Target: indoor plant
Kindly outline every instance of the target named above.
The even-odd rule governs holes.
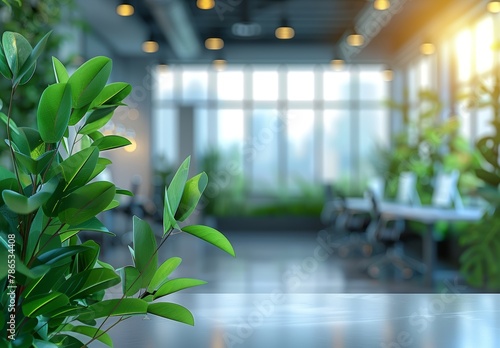
[[[98,131],[113,115],[114,111],[131,91],[131,86],[122,82],[107,84],[112,66],[111,59],[104,57],[96,57],[81,65],[71,76],[57,58],[53,58],[55,83],[48,86],[41,95],[37,112],[37,129],[17,126],[11,118],[12,104],[5,107],[6,113],[0,112],[0,117],[7,129],[7,143],[12,161],[12,170],[0,166],[0,186],[2,193],[0,200],[0,284],[1,288],[0,347],[83,347],[97,340],[112,347],[112,341],[106,332],[115,324],[134,315],[153,314],[193,325],[193,318],[190,312],[182,306],[157,300],[176,291],[203,284],[201,280],[185,278],[170,279],[169,275],[182,262],[178,257],[170,258],[158,265],[158,249],[175,230],[186,232],[207,241],[234,256],[232,244],[219,232],[204,225],[180,226],[193,212],[209,180],[204,172],[188,179],[189,158],[182,163],[165,192],[162,239],[158,244],[150,225],[137,217],[133,217],[133,244],[130,248],[133,264],[116,270],[110,265],[99,260],[99,245],[91,240],[81,243],[78,237],[80,230],[111,233],[95,216],[118,205],[117,196],[131,194],[108,181],[96,181],[96,177],[112,162],[100,156],[101,152],[129,145],[128,139],[116,135],[105,136]],[[13,83],[10,100],[19,86],[28,82],[35,70],[37,58],[48,40],[48,34],[33,48],[21,34],[6,31],[2,37],[0,52],[0,73]],[[104,297],[107,289],[122,284],[122,294],[116,298]],[[88,336],[87,342],[80,341],[74,334]],[[118,317],[111,326],[107,323],[110,317]]]

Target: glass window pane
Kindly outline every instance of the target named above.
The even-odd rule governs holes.
[[[208,75],[207,71],[199,69],[195,70],[187,70],[182,73],[182,82],[183,86],[182,91],[183,100],[187,101],[198,100],[207,100],[208,82]]]
[[[218,148],[224,159],[238,160],[240,165],[242,158],[241,153],[243,148],[244,138],[244,115],[243,110],[235,109],[229,109],[225,110],[219,110],[217,122],[218,128],[217,137],[218,135]]]
[[[154,97],[156,100],[167,99],[173,99],[173,94],[174,84],[173,73],[171,69],[162,69],[158,68],[156,71],[156,87],[154,91]]]
[[[467,81],[471,78],[472,58],[472,35],[470,30],[464,30],[458,34],[455,40],[456,62],[458,80],[463,82]]]
[[[194,131],[195,137],[194,142],[195,142],[194,146],[196,154],[202,158],[206,151],[212,147],[210,143],[209,134],[211,121],[210,123],[208,110],[203,108],[196,108],[194,112],[195,123],[194,124]]]
[[[244,96],[244,76],[243,71],[224,71],[218,73],[217,88],[218,86],[218,99],[225,100],[242,100]]]
[[[178,122],[177,111],[173,109],[155,109],[153,117],[153,138],[154,143],[153,145],[155,160],[162,158],[169,164],[177,163],[178,145]]]
[[[278,71],[255,71],[253,74],[253,100],[259,100],[274,101],[278,99]]]
[[[492,17],[489,16],[479,22],[476,28],[475,35],[475,41],[476,45],[475,49],[476,57],[476,72],[481,73],[488,71],[493,68],[493,59],[494,53],[492,49],[494,42],[494,33]]]
[[[323,94],[325,100],[349,100],[351,87],[350,82],[350,71],[328,71],[323,74]]]
[[[359,137],[360,141],[359,146],[359,170],[361,174],[360,179],[362,183],[365,182],[377,174],[374,170],[374,159],[376,161],[377,147],[382,147],[387,148],[389,145],[389,119],[387,110],[379,109],[381,110],[361,110],[360,115],[360,122]]]
[[[325,110],[323,117],[323,173],[322,178],[325,183],[333,183],[342,186],[345,184],[347,186],[349,182],[351,157],[352,155],[350,145],[350,119],[348,110]]]
[[[301,182],[305,181],[312,182],[314,178],[314,114],[312,110],[289,110],[287,121],[287,167],[288,188],[293,191],[299,188]]]
[[[431,64],[430,57],[423,57],[420,61],[420,79],[419,84],[420,90],[427,90],[431,88],[431,75],[432,77],[431,68]]]
[[[287,76],[288,78],[287,83],[288,99],[294,101],[310,101],[314,99],[315,88],[314,87],[314,75],[313,71],[290,71]]]
[[[387,85],[384,80],[382,74],[382,68],[378,66],[370,68],[363,67],[359,74],[360,88],[360,100],[382,100],[386,99],[387,95]]]
[[[269,192],[279,186],[278,177],[278,147],[280,134],[284,131],[279,119],[277,110],[267,110],[261,109],[259,110],[254,110],[252,117],[252,126],[253,136],[250,142],[247,142],[247,147],[245,151],[245,161],[250,161],[252,170],[252,190],[255,192]]]

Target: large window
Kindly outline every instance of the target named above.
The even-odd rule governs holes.
[[[210,66],[177,65],[158,73],[158,85],[154,94],[155,110],[153,124],[155,136],[153,140],[156,156],[164,156],[173,164],[178,163],[178,138],[185,136],[175,132],[180,121],[175,111],[181,105],[191,105],[194,110],[194,147],[197,158],[202,158],[208,150],[216,148],[221,158],[234,164],[236,159],[247,188],[253,194],[264,194],[279,190],[294,192],[305,184],[337,183],[345,189],[359,190],[373,172],[370,165],[376,146],[389,144],[389,121],[387,111],[383,103],[388,97],[388,83],[383,80],[380,66],[351,66],[342,71],[334,71],[328,66],[230,66],[224,71],[216,71]]]

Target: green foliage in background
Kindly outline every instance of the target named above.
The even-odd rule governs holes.
[[[35,128],[18,125],[11,117],[12,107],[8,103],[0,107],[0,118],[7,134],[5,141],[12,161],[12,170],[0,167],[0,311],[0,347],[85,347],[96,340],[110,347],[114,345],[107,332],[116,324],[133,316],[154,315],[192,325],[195,321],[189,310],[177,304],[163,301],[169,294],[204,284],[202,280],[187,278],[174,278],[170,276],[183,260],[175,257],[160,261],[157,251],[176,230],[199,238],[234,256],[234,251],[229,241],[215,229],[200,225],[181,226],[195,210],[209,180],[205,172],[188,179],[190,159],[186,159],[177,170],[165,192],[162,232],[159,241],[149,224],[139,218],[133,217],[133,244],[130,248],[131,264],[117,269],[99,260],[100,246],[92,240],[81,243],[79,236],[80,231],[113,234],[95,216],[118,206],[118,197],[132,193],[96,178],[112,162],[101,155],[106,151],[123,147],[131,143],[125,138],[114,135],[105,136],[99,131],[131,91],[131,85],[121,82],[107,84],[113,63],[106,57],[95,57],[84,63],[71,75],[60,61],[54,57],[51,64],[56,82],[46,87],[39,97]],[[34,48],[20,33],[5,32],[1,38],[0,57],[0,72],[10,83],[13,95],[33,77],[37,60],[49,40],[46,34]],[[108,323],[114,317],[113,324]]]
[[[399,176],[403,172],[409,171],[417,174],[417,191],[421,200],[422,204],[430,204],[433,190],[432,180],[439,171],[449,172],[456,169],[460,172],[459,189],[463,192],[471,189],[475,186],[474,171],[479,165],[478,154],[471,150],[466,140],[458,134],[460,124],[456,116],[443,120],[439,118],[442,111],[442,106],[436,93],[428,90],[419,91],[415,117],[410,117],[410,103],[399,104],[391,101],[388,106],[401,112],[402,118],[402,132],[395,134],[392,148],[379,148],[373,162],[377,175],[386,178],[386,195],[392,198],[396,196]]]
[[[500,252],[500,193],[499,189],[500,179],[500,165],[499,161],[500,149],[500,72],[496,66],[491,86],[482,81],[477,81],[477,87],[469,98],[471,108],[491,108],[492,116],[490,123],[494,133],[481,137],[476,143],[476,147],[482,158],[482,166],[476,170],[477,178],[483,183],[477,193],[488,202],[490,209],[484,216],[480,223],[465,231],[461,236],[460,241],[465,250],[461,257],[461,270],[470,284],[479,287],[495,290],[500,289],[500,263],[498,259]]]

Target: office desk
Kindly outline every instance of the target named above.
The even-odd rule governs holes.
[[[459,209],[440,208],[431,206],[412,206],[404,205],[392,202],[380,202],[378,208],[382,218],[391,219],[402,219],[419,222],[426,225],[426,231],[423,237],[423,260],[427,268],[425,276],[425,283],[432,287],[434,266],[436,258],[436,245],[433,233],[435,223],[440,221],[447,222],[475,222],[480,220],[484,213],[484,209],[476,207],[466,207]],[[356,198],[350,198],[346,200],[346,208],[355,211],[367,212],[372,210],[372,204],[368,199]]]
[[[116,347],[175,348],[191,347],[208,348],[323,348],[327,347],[364,348],[420,348],[424,347],[455,348],[500,348],[500,295],[490,294],[462,294],[463,288],[448,282],[441,293],[433,294],[362,294],[262,293],[196,294],[179,293],[168,296],[167,300],[184,305],[191,310],[195,318],[195,327],[169,321],[150,314],[146,320],[142,316],[129,319],[110,330]],[[89,347],[105,347],[101,342]]]

